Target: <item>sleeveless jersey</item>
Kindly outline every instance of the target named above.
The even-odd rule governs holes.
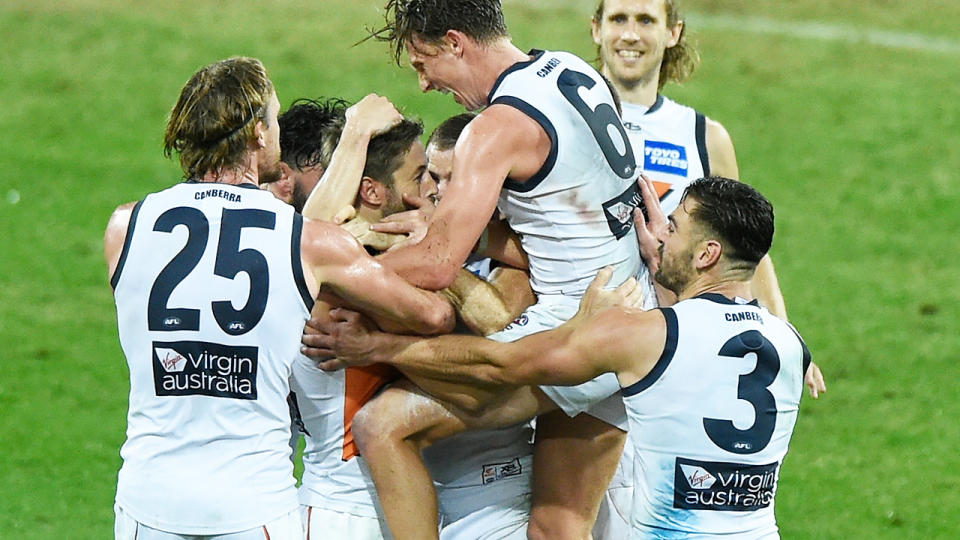
[[[490,104],[513,106],[539,123],[551,140],[550,152],[542,168],[528,180],[522,183],[506,179],[498,206],[513,230],[520,235],[522,245],[528,256],[532,288],[538,295],[551,294],[580,296],[600,268],[610,265],[617,267],[610,283],[615,285],[638,273],[641,263],[632,218],[637,198],[637,169],[634,154],[615,109],[612,94],[599,73],[582,59],[566,52],[532,51],[533,59],[512,66],[501,75],[489,97]]]
[[[397,378],[400,374],[391,366],[380,364],[328,372],[317,368],[313,360],[301,355],[294,361],[292,384],[305,434],[305,446],[303,454],[303,475],[299,494],[301,504],[338,512],[373,518],[378,517],[375,486],[363,460],[358,454],[352,431],[353,417],[360,407],[372,398],[384,385]]]
[[[706,117],[694,109],[658,94],[657,101],[649,109],[642,105],[623,103],[623,124],[630,139],[638,162],[646,176],[654,181],[664,211],[668,215],[676,208],[687,185],[694,180],[709,175],[710,170],[705,139]]]
[[[123,462],[118,481],[117,504],[137,521],[159,530],[197,535],[233,532],[258,526],[298,508],[289,443],[290,418],[287,400],[291,364],[299,350],[301,333],[313,302],[305,283],[300,255],[302,218],[270,193],[253,187],[210,183],[183,183],[147,196],[133,211],[121,257],[111,282],[114,287],[120,342],[129,366],[131,384],[126,441],[121,450]]]
[[[650,374],[622,391],[629,419],[629,436],[634,448],[635,492],[632,515],[633,533],[643,538],[723,534],[723,538],[755,538],[778,535],[774,515],[774,499],[780,470],[794,428],[803,386],[803,375],[810,360],[809,350],[792,327],[756,304],[730,300],[717,294],[707,294],[661,309],[668,325],[665,351]]]

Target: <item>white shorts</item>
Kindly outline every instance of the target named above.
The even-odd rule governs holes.
[[[630,537],[630,514],[632,509],[633,487],[621,486],[610,487],[605,493],[601,503],[597,519],[592,530],[594,540],[622,540]]]
[[[266,540],[304,540],[304,530],[299,510],[290,512],[261,526],[243,531],[222,534],[206,535],[180,534],[163,531],[149,527],[138,522],[122,510],[119,505],[115,505],[115,540]]]
[[[317,507],[303,506],[301,508],[303,522],[305,527],[307,540],[388,540],[392,538],[385,520],[376,518],[335,511]]]
[[[529,496],[520,496],[508,501],[501,501],[495,505],[480,509],[464,516],[450,523],[441,523],[440,540],[526,540],[531,501]]]
[[[615,373],[604,373],[596,378],[576,386],[540,386],[541,390],[570,417],[585,412],[626,432],[627,420],[625,409],[620,392],[621,388]],[[537,303],[529,308],[516,320],[501,331],[491,335],[487,338],[502,342],[512,342],[528,335],[558,327],[576,314],[579,306],[579,298],[560,295],[540,295]]]

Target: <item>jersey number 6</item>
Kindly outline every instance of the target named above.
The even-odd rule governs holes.
[[[615,173],[623,179],[633,179],[636,163],[631,145],[621,121],[613,107],[606,103],[600,104],[592,110],[579,94],[579,88],[593,89],[597,82],[582,72],[565,69],[559,76],[557,80],[558,89],[565,98],[577,111],[586,122],[602,151],[607,162]]]

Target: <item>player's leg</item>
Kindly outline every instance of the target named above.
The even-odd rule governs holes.
[[[633,464],[634,454],[633,447],[628,437],[614,477],[603,498],[597,518],[593,528],[593,540],[618,540],[629,537],[631,528],[630,519],[632,508],[634,487],[633,470]]]
[[[307,540],[382,540],[389,537],[384,525],[378,518],[356,515],[318,507],[302,506],[301,515]]]
[[[590,538],[591,529],[596,518],[600,502],[616,469],[626,437],[625,432],[588,414],[583,413],[571,418],[561,411],[555,411],[538,417],[534,458],[534,486],[529,537],[533,539]]]
[[[116,506],[115,539],[120,540],[188,540],[200,538],[207,540],[262,540],[266,538],[274,540],[302,540],[304,536],[304,530],[300,509],[291,511],[262,525],[242,531],[222,534],[200,535],[169,532],[149,527],[138,522]]]
[[[426,394],[410,381],[402,380],[385,390],[361,409],[354,419],[353,429],[356,440],[369,467],[386,519],[396,540],[437,538],[437,500],[432,480],[422,460],[421,450],[436,441],[469,429],[495,428],[520,423],[556,406],[539,389],[527,387],[511,390],[496,400],[499,404],[478,415],[472,415],[450,404],[438,400]]]

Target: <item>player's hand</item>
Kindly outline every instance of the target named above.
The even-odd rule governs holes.
[[[375,362],[374,347],[377,330],[375,324],[361,314],[344,308],[337,308],[329,311],[329,320],[312,319],[308,322],[302,337],[303,346],[301,350],[304,354],[315,359],[319,368],[330,371],[350,366],[364,366]]]
[[[352,219],[356,216],[356,208],[352,205],[346,205],[333,216],[333,222],[338,225],[340,225]]]
[[[609,266],[600,270],[589,286],[582,299],[577,316],[589,316],[595,313],[614,306],[621,306],[631,308],[641,308],[643,303],[643,290],[634,277],[629,278],[616,288],[612,290],[604,289],[613,274],[613,268]]]
[[[430,218],[433,213],[435,207],[430,199],[404,193],[403,199],[406,204],[414,209],[390,215],[379,222],[370,226],[372,230],[379,233],[398,234],[405,235],[405,243],[419,243],[426,235]],[[401,245],[397,243],[394,247]]]
[[[402,115],[387,98],[374,94],[369,94],[346,110],[345,117],[346,121],[345,128],[355,129],[361,133],[367,135],[371,138],[382,133],[399,124],[404,119]]]
[[[811,362],[805,375],[804,381],[809,390],[811,396],[815,399],[819,399],[819,394],[827,391],[822,371],[816,363]]]
[[[668,225],[668,220],[659,202],[652,180],[642,174],[637,182],[640,189],[643,204],[646,209],[649,219],[645,218],[643,211],[639,208],[634,211],[634,217],[641,255],[651,274],[654,275],[659,267],[660,261],[660,237]]]

